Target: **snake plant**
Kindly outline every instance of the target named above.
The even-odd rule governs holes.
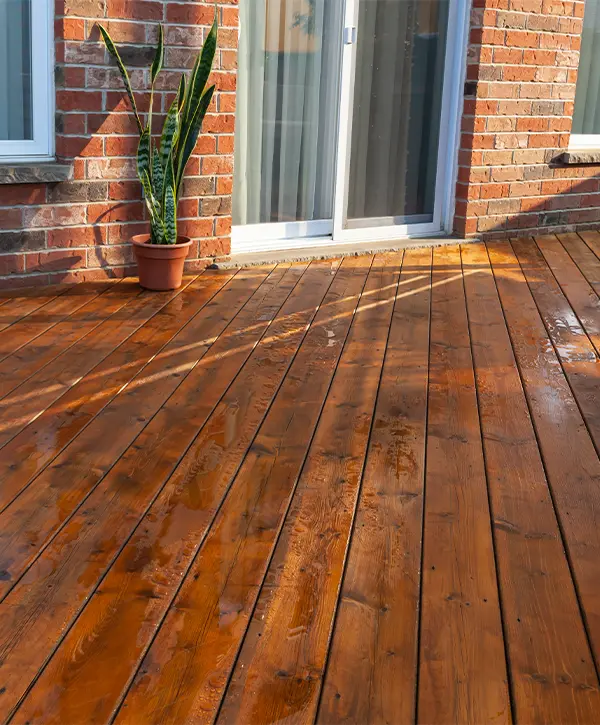
[[[196,144],[204,118],[211,102],[215,89],[214,85],[206,86],[212,69],[217,43],[217,18],[215,12],[215,19],[195,63],[189,79],[182,75],[177,94],[168,111],[159,140],[154,138],[152,130],[152,117],[155,82],[164,64],[164,29],[159,25],[158,44],[150,72],[151,85],[149,107],[145,126],[139,112],[128,74],[116,46],[105,28],[99,24],[100,33],[109,52],[115,60],[122,77],[140,136],[137,155],[137,173],[142,185],[145,202],[149,212],[151,231],[151,244],[175,244],[177,240],[177,204],[186,166]]]

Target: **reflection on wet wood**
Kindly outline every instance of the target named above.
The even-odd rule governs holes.
[[[469,245],[462,250],[465,285],[487,475],[490,495],[508,659],[513,695],[516,722],[593,723],[600,711],[600,693],[568,563],[564,555],[561,536],[536,439],[485,246]]]
[[[434,249],[427,443],[426,492],[425,496],[419,686],[417,708],[419,720],[424,723],[508,723],[511,719],[491,527],[466,308],[462,277],[460,249],[454,247]]]
[[[268,722],[381,723],[509,722],[588,723],[598,722],[600,645],[600,462],[593,443],[598,425],[600,234],[590,232],[447,248],[231,271],[207,271],[175,294],[143,294],[131,280],[0,295],[0,525],[0,713],[16,724]]]

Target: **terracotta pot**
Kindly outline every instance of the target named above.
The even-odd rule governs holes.
[[[138,266],[139,281],[141,286],[147,289],[158,291],[177,289],[181,286],[185,259],[192,243],[188,237],[178,237],[178,243],[173,245],[162,245],[150,244],[150,234],[132,236],[132,242]]]

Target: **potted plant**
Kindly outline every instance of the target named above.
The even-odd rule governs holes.
[[[164,59],[164,36],[162,24],[159,28],[158,44],[150,72],[151,85],[149,107],[145,126],[139,113],[128,74],[115,45],[105,28],[99,24],[100,33],[109,52],[116,60],[140,135],[137,157],[137,169],[150,219],[150,234],[133,236],[132,241],[138,265],[139,279],[142,287],[154,290],[176,289],[181,285],[184,263],[191,245],[191,239],[178,235],[177,206],[186,166],[196,144],[204,119],[215,90],[214,84],[207,88],[208,79],[212,69],[217,43],[217,19],[215,10],[215,19],[195,63],[189,79],[183,73],[176,96],[165,118],[160,139],[154,139],[152,128],[153,99],[156,79],[162,68]]]

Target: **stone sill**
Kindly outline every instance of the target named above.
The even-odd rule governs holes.
[[[585,164],[600,165],[600,149],[582,149],[578,150],[570,150],[563,153],[556,159],[561,163],[567,165],[581,165]]]
[[[0,184],[56,183],[66,181],[71,179],[73,175],[73,169],[71,165],[58,163],[53,161],[47,162],[28,163],[10,164],[0,164]]]

